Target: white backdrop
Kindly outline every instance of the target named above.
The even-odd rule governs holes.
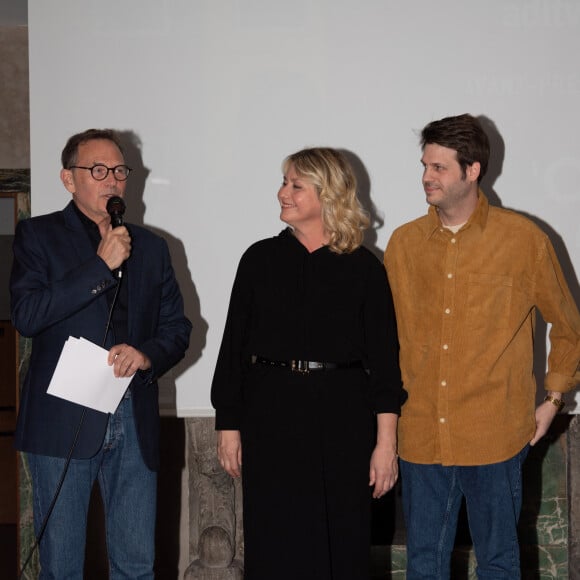
[[[377,213],[376,234],[368,239],[378,252],[383,249],[393,228],[427,211],[420,182],[418,132],[430,120],[466,112],[487,117],[495,149],[490,176],[483,186],[494,202],[529,214],[551,234],[576,299],[580,298],[575,272],[580,269],[580,121],[578,110],[580,91],[580,3],[575,0],[400,1],[376,0],[64,0],[29,0],[32,208],[35,215],[61,209],[70,198],[59,181],[60,151],[69,135],[90,127],[115,127],[141,146],[129,150],[129,161],[136,169],[128,200],[129,219],[153,228],[167,238],[194,328],[193,343],[186,359],[164,383],[162,406],[183,416],[210,414],[209,389],[236,266],[242,252],[252,242],[282,230],[275,195],[281,179],[281,159],[304,146],[326,145],[348,150],[359,172],[363,200],[372,202]]]

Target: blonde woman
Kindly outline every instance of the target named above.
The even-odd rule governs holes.
[[[232,477],[243,475],[244,509],[245,580],[356,580],[369,578],[370,500],[387,494],[398,478],[396,425],[405,394],[401,387],[395,320],[390,290],[383,265],[361,245],[368,218],[358,201],[354,171],[341,153],[329,148],[311,148],[292,154],[283,162],[283,181],[278,193],[282,221],[289,225],[276,237],[257,242],[243,254],[234,283],[225,330],[212,385],[212,402],[215,407],[219,462]]]

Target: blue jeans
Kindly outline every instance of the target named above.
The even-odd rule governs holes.
[[[526,446],[518,455],[504,462],[478,466],[460,466],[424,465],[400,461],[404,512],[407,529],[407,580],[424,579],[442,580],[450,578],[450,565],[462,496],[466,499],[467,514],[477,562],[477,574],[479,579],[515,579],[520,577],[519,547],[517,533],[517,526],[522,504],[522,466],[530,446]]]
[[[109,558],[110,580],[131,579],[153,579],[157,474],[149,470],[143,461],[139,448],[133,417],[131,398],[123,398],[115,414],[110,417],[103,445],[98,454],[89,459],[71,460],[63,485],[40,544],[40,580],[82,580],[84,563],[87,516],[93,482],[98,478],[105,514],[107,552]],[[43,520],[52,500],[66,459],[27,454],[33,485],[33,505],[35,534],[39,533]]]

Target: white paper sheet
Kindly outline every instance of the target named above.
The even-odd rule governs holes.
[[[65,343],[56,368],[47,391],[51,395],[100,411],[113,414],[133,377],[119,378],[114,376],[113,367],[107,364],[108,351],[97,345],[83,338],[69,337]]]

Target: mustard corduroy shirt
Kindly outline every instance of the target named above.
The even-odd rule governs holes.
[[[400,227],[392,235],[385,253],[385,263],[394,298],[400,344],[400,362],[404,386],[409,396],[399,422],[399,454],[405,460],[421,464],[480,465],[504,461],[516,455],[531,439],[535,430],[535,380],[533,374],[533,348],[536,307],[551,327],[546,389],[563,392],[573,389],[580,380],[580,317],[549,239],[535,224],[515,212],[491,206],[480,190],[478,205],[468,222],[455,234],[442,226],[435,208],[431,207],[427,215]]]

